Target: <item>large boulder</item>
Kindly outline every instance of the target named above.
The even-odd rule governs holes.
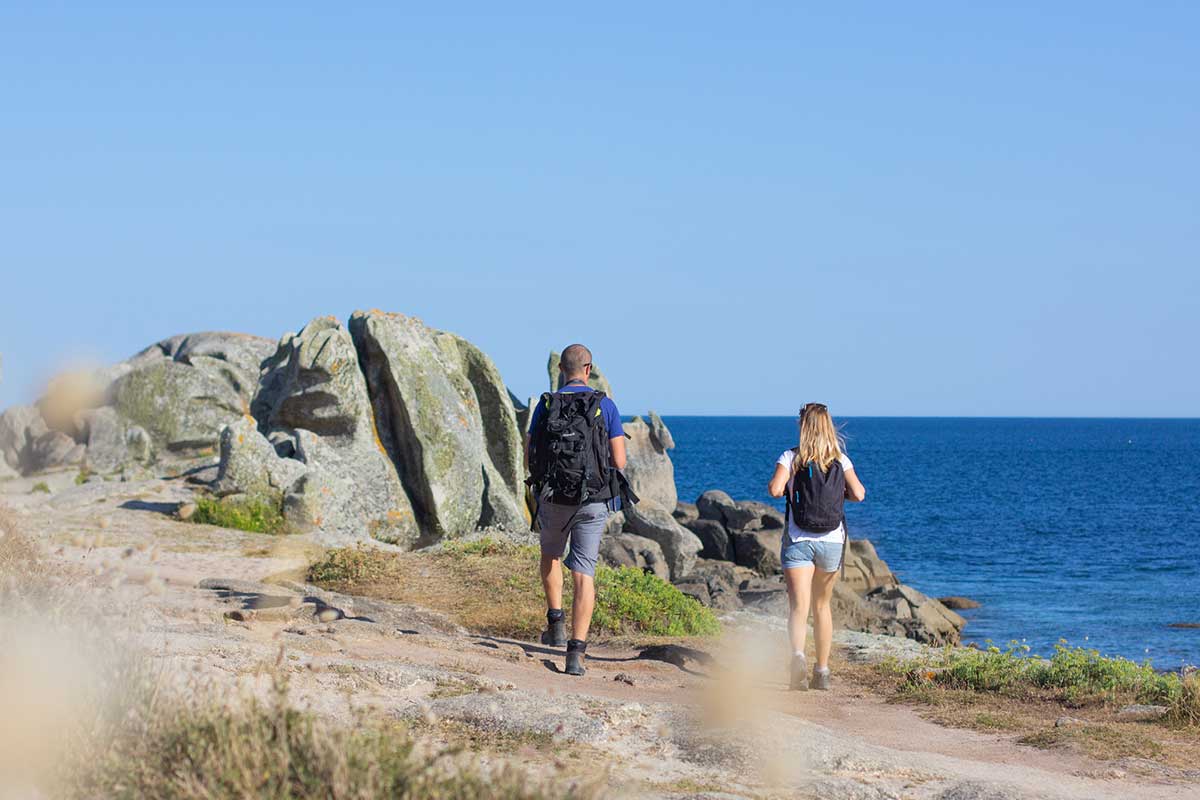
[[[781,533],[777,531],[739,531],[732,534],[736,563],[754,570],[765,576],[783,572],[780,558],[781,542]]]
[[[177,336],[155,344],[114,368],[97,373],[97,381],[112,380],[106,387],[104,404],[111,405],[127,425],[139,427],[148,434],[157,452],[167,457],[187,457],[214,451],[221,428],[249,412],[250,401],[256,386],[261,362],[272,352],[273,343],[260,337],[242,334],[210,332]]]
[[[720,490],[708,490],[697,498],[696,505],[700,518],[719,521],[730,531],[739,531],[749,526],[759,519],[759,514],[754,508],[746,507],[733,500],[728,494]]]
[[[631,567],[651,572],[664,580],[670,580],[670,570],[661,547],[657,542],[649,538],[628,533],[618,533],[601,537],[600,556],[602,561],[610,566],[619,567]]]
[[[699,558],[687,580],[696,581],[704,581],[708,594],[709,600],[707,604],[719,610],[735,610],[742,607],[742,602],[739,598],[740,585],[757,577],[753,571],[726,561]]]
[[[898,585],[898,581],[885,561],[879,557],[872,543],[868,540],[850,540],[847,547],[845,570],[843,583],[849,588],[861,595],[879,587],[892,587]]]
[[[84,461],[85,446],[76,442],[68,435],[58,431],[47,431],[29,441],[22,471],[28,474],[80,464]]]
[[[702,544],[700,558],[732,561],[735,557],[733,542],[728,532],[720,522],[710,519],[696,519],[682,523],[698,537]]]
[[[747,524],[747,528],[757,528],[765,530],[783,530],[785,519],[784,514],[769,504],[756,501],[737,501],[738,508],[750,513],[754,516]]]
[[[636,534],[653,540],[661,546],[669,567],[671,580],[678,580],[690,573],[696,562],[697,555],[702,548],[700,540],[691,532],[678,523],[668,511],[654,506],[639,504],[624,509],[627,528]]]
[[[891,587],[879,587],[868,593],[865,599],[880,615],[890,623],[903,629],[905,635],[920,642],[937,646],[958,644],[965,619],[939,602],[908,586],[899,585]]]
[[[678,500],[674,478],[674,468],[667,451],[674,443],[660,418],[652,412],[650,424],[638,416],[623,425],[627,438],[627,460],[625,472],[636,494],[640,497],[642,504],[671,512],[676,510]]]
[[[22,472],[27,459],[27,451],[30,441],[45,432],[47,428],[37,408],[31,405],[12,406],[0,414],[0,459],[14,472]]]
[[[382,443],[397,468],[425,536],[432,539],[469,532],[483,526],[520,529],[528,523],[521,468],[523,444],[512,404],[493,364],[487,356],[459,337],[432,330],[416,319],[372,310],[353,314],[349,327],[361,359]]]
[[[221,458],[216,488],[219,493],[245,493],[280,503],[289,527],[296,532],[316,532],[319,539],[333,543],[369,538],[409,547],[419,544],[422,532],[414,511],[388,454],[377,436],[370,398],[350,333],[336,319],[324,317],[313,320],[298,333],[284,335],[272,356],[265,361],[259,390],[252,402],[253,417],[240,417],[221,431]]]

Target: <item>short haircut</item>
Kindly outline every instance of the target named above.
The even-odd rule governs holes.
[[[581,344],[572,344],[563,350],[560,360],[560,368],[564,375],[573,378],[582,375],[585,367],[592,363],[592,355],[589,349]]]

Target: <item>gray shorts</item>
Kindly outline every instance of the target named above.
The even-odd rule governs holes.
[[[570,571],[595,576],[601,538],[610,513],[606,502],[594,502],[579,506],[542,502],[539,507],[540,539],[541,552],[545,556],[561,558],[569,540],[570,551],[563,563]]]

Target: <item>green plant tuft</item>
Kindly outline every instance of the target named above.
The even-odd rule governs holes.
[[[43,481],[41,481],[34,484],[31,488],[30,493],[44,493],[49,494],[51,491],[47,483]]]
[[[720,633],[720,624],[711,610],[655,575],[630,567],[613,568],[599,567],[596,573],[596,605],[592,623],[598,629],[617,634],[636,633],[657,636],[712,636]]]
[[[1142,703],[1173,703],[1182,691],[1180,678],[1176,674],[1156,672],[1148,660],[1140,664],[1120,657],[1105,657],[1095,650],[1058,644],[1050,659],[1029,656],[1029,647],[1014,643],[1005,650],[992,646],[983,651],[970,648],[948,648],[926,661],[891,662],[885,669],[905,674],[910,684],[934,683],[951,688],[1016,695],[1025,694],[1032,690],[1043,690],[1074,704],[1132,699]]]
[[[246,531],[275,534],[285,533],[285,521],[278,506],[258,498],[250,498],[238,500],[223,500],[212,497],[197,497],[196,502],[196,510],[189,520],[193,522]]]
[[[88,467],[81,467],[74,480],[75,485],[81,485],[87,482],[94,473]]]

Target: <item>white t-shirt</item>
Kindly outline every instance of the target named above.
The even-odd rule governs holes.
[[[800,529],[796,524],[794,519],[789,518],[788,532],[789,538],[793,541],[799,541],[803,539],[816,541],[841,543],[845,538],[845,529],[841,522],[835,530],[825,533],[816,533]],[[790,471],[796,453],[790,449],[782,454],[777,461],[777,464],[784,467]],[[853,469],[853,465],[849,457],[843,451],[839,460],[844,472],[848,472]]]

